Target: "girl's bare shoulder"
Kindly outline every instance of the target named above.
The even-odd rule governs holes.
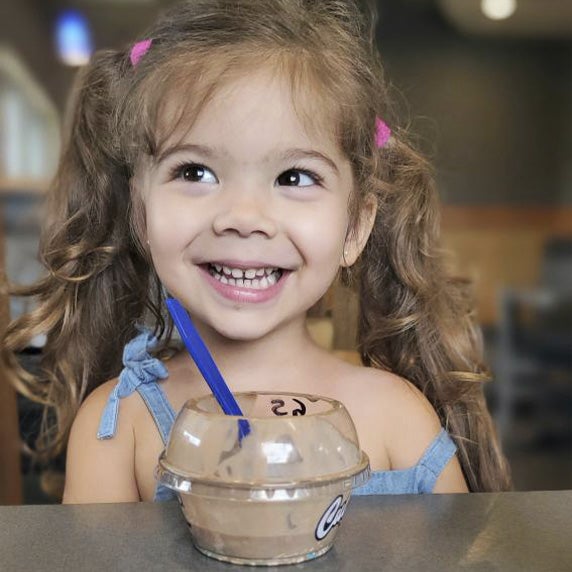
[[[121,400],[121,414],[118,415],[116,432],[112,439],[98,439],[97,434],[102,415],[110,394],[117,383],[116,378],[101,385],[91,392],[81,406],[73,422],[68,443],[66,467],[66,481],[64,495],[64,503],[107,502],[139,501],[139,494],[134,474],[134,422],[140,410],[140,405],[134,397],[130,396]]]
[[[417,387],[407,380],[391,372],[377,368],[337,361],[336,373],[332,376],[337,391],[347,394],[349,399],[356,400],[389,414],[398,406],[407,410],[418,409],[420,413],[424,412],[428,416],[436,415],[428,400]]]
[[[87,425],[98,426],[104,409],[108,402],[111,394],[118,383],[118,378],[113,378],[102,384],[93,390],[86,398],[82,404],[76,416],[74,424],[78,423]],[[120,398],[119,408],[122,415],[118,416],[117,432],[126,430],[133,425],[140,416],[145,413],[146,407],[135,390],[133,393],[125,397]]]
[[[422,392],[407,380],[390,372],[371,367],[356,366],[348,364],[343,366],[342,376],[337,378],[335,384],[337,396],[345,405],[353,418],[364,449],[369,450],[388,466],[376,467],[372,458],[372,469],[406,469],[416,464],[440,430],[441,424],[436,412]]]

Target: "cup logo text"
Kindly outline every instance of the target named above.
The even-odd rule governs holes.
[[[315,537],[318,541],[324,539],[329,532],[336,526],[339,524],[345,512],[348,502],[344,502],[343,495],[338,495],[326,510],[320,519],[316,528]]]

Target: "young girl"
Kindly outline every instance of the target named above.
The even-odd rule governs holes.
[[[172,328],[164,307],[163,288],[187,308],[233,391],[285,390],[326,395],[346,404],[375,474],[361,493],[500,491],[510,487],[507,472],[485,404],[479,342],[464,284],[447,276],[438,246],[438,202],[428,167],[391,122],[386,89],[373,39],[373,24],[351,0],[274,0],[190,0],[175,7],[139,42],[122,52],[98,52],[80,77],[59,170],[50,193],[51,212],[40,251],[48,273],[39,283],[18,292],[39,298],[37,310],[11,324],[5,337],[4,355],[13,367],[16,388],[48,406],[43,446],[46,453],[62,450],[69,438],[64,503],[167,499],[170,492],[155,485],[154,470],[175,415],[187,399],[209,392],[207,385],[184,350],[164,358]],[[306,331],[306,314],[339,275],[359,288],[359,348],[365,367],[350,365],[317,346]],[[38,333],[47,333],[41,380],[19,369],[13,354]]]

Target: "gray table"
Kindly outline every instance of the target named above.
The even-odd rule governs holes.
[[[346,513],[334,547],[328,554],[314,561],[294,566],[283,566],[276,570],[343,571],[353,572],[384,571],[447,571],[451,570],[541,572],[572,571],[572,491],[492,494],[354,497]],[[100,505],[0,507],[0,570],[12,572],[45,570],[54,571],[172,571],[244,571],[252,568],[229,565],[209,559],[193,549],[188,531],[176,502]]]

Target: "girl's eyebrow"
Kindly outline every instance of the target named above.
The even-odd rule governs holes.
[[[288,161],[306,158],[315,159],[325,163],[337,174],[339,174],[338,168],[334,161],[325,154],[315,150],[310,150],[297,148],[287,150],[280,155],[281,160]]]
[[[158,155],[154,163],[157,166],[170,156],[176,153],[188,151],[195,152],[207,158],[212,158],[218,156],[228,156],[228,152],[203,145],[184,143],[180,143],[168,147]],[[337,174],[339,174],[338,168],[335,162],[325,154],[317,150],[297,148],[293,148],[283,151],[278,157],[280,161],[293,161],[301,159],[315,159],[324,163],[329,167]],[[269,162],[271,156],[267,155],[262,162]]]
[[[215,157],[216,155],[225,154],[224,152],[220,152],[210,147],[202,145],[185,143],[180,143],[169,146],[165,149],[156,157],[154,162],[155,166],[159,165],[170,156],[177,153],[187,151],[195,152],[209,158]]]

